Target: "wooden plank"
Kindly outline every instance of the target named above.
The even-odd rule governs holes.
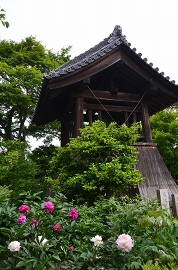
[[[174,217],[177,217],[178,215],[178,193],[176,194],[172,194],[171,198],[172,196],[172,203],[173,213]]]
[[[169,198],[167,189],[160,189],[158,190],[157,191],[157,197],[159,202],[161,206],[167,210],[170,215],[170,211]]]
[[[141,95],[129,93],[118,92],[117,94],[111,94],[109,91],[95,90],[90,91],[89,89],[85,89],[84,91],[79,93],[77,92],[73,92],[71,95],[71,97],[81,97],[87,99],[96,99],[96,98],[100,100],[112,101],[116,101],[129,102],[138,103],[141,98]]]
[[[84,103],[84,109],[99,110],[106,110],[110,112],[132,112],[134,110],[134,111],[135,112],[141,112],[141,108],[139,105],[135,110],[134,109],[134,107],[126,106],[120,106],[106,105],[94,104]]]

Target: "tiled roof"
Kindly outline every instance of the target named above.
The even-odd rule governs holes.
[[[109,36],[110,37],[106,38],[98,44],[93,47],[85,52],[76,57],[63,65],[54,70],[50,71],[48,74],[44,75],[44,79],[50,80],[50,79],[59,77],[75,71],[82,68],[82,67],[86,66],[102,57],[110,52],[114,49],[122,44],[126,45],[127,47],[139,57],[148,65],[159,74],[167,80],[170,80],[169,76],[164,77],[164,72],[159,72],[159,68],[153,68],[153,64],[151,63],[147,63],[147,58],[142,58],[142,54],[140,53],[136,54],[136,48],[131,49],[131,43],[128,42],[126,38],[122,33],[122,29],[120,26],[116,25],[113,31]],[[170,83],[175,84],[174,80]]]
[[[149,83],[157,85],[158,90],[150,95],[149,112],[151,115],[159,111],[172,105],[178,101],[178,85],[167,76],[165,76],[163,72],[159,72],[159,68],[153,68],[153,64],[148,62],[146,58],[143,58],[141,53],[137,53],[135,48],[131,48],[131,44],[127,41],[126,37],[122,34],[122,30],[120,26],[115,26],[114,31],[105,39],[93,47],[63,65],[43,76],[41,84],[37,104],[32,119],[33,122],[39,125],[47,123],[56,119],[59,119],[65,110],[64,108],[67,95],[70,94],[71,85],[71,81],[79,82],[82,81],[87,74],[88,70],[92,70],[90,77],[91,77],[90,85],[97,89],[97,74],[99,74],[105,70],[109,70],[110,67],[105,65],[99,65],[105,63],[104,58],[109,59],[110,56],[116,55],[116,62],[119,60],[117,52],[121,52],[121,57],[122,69],[120,65],[118,74],[120,89],[122,88],[122,92],[127,92],[128,88],[132,93],[137,93]],[[95,70],[94,67],[98,65],[102,70]],[[105,86],[109,83],[108,79],[106,77]],[[53,83],[55,83],[55,88],[51,91]],[[138,67],[134,69],[135,63]],[[138,73],[137,68],[140,68]],[[99,90],[105,90],[104,88]]]

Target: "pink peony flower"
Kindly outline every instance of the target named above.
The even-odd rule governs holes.
[[[29,213],[29,209],[30,209],[28,205],[21,205],[18,209],[20,213]]]
[[[119,236],[116,242],[118,249],[123,251],[124,252],[130,252],[134,245],[134,242],[130,236],[131,235],[126,234],[123,234],[119,235]]]
[[[61,228],[60,224],[54,224],[53,227],[53,231],[57,233],[59,233],[61,229]]]
[[[31,220],[31,224],[30,225],[34,227],[38,227],[38,220],[37,220],[33,218]]]
[[[54,206],[52,202],[48,202],[44,203],[44,208],[46,212],[53,212],[54,210]]]
[[[70,250],[72,251],[76,248],[74,246],[70,246]]]
[[[23,224],[26,223],[26,216],[21,216],[23,215],[19,216],[18,221],[19,224]]]
[[[73,208],[74,209],[72,209],[68,212],[68,216],[73,220],[76,220],[78,217],[78,211],[77,210]]]

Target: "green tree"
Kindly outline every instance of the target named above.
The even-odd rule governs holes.
[[[54,54],[51,50],[47,50],[42,44],[33,37],[28,37],[19,43],[12,41],[6,41],[4,40],[0,42],[0,138],[7,140],[12,140],[25,141],[29,135],[39,138],[47,136],[48,141],[53,137],[59,136],[59,123],[54,122],[42,127],[37,127],[34,125],[30,124],[31,120],[37,100],[43,73],[44,73],[49,69],[54,69],[68,61],[70,57],[69,55],[70,47],[66,48],[67,49],[62,48],[60,53]]]
[[[152,116],[150,120],[151,124],[153,139],[157,144],[158,149],[168,169],[172,175],[174,179],[178,181],[178,109],[174,108],[170,108],[162,111]]]
[[[137,154],[133,145],[139,136],[136,125],[129,128],[125,126],[118,128],[115,123],[111,123],[107,128],[104,122],[98,121],[95,121],[92,126],[87,126],[80,130],[81,135],[76,138],[72,138],[68,144],[64,147],[58,147],[51,161],[51,172],[56,172],[59,178],[55,180],[51,180],[52,189],[59,190],[71,200],[76,200],[80,203],[86,202],[93,203],[98,197],[103,196],[107,198],[111,196],[118,196],[122,194],[122,192],[128,190],[129,188],[137,186],[142,179],[140,174],[134,167],[137,160]]]
[[[27,144],[25,142],[21,142],[12,140],[6,140],[8,141],[3,140],[0,144],[0,184],[5,187],[9,186],[12,191],[12,197],[17,199],[18,194],[29,191],[30,192],[36,192],[37,190],[41,190],[45,191],[45,186],[44,182],[42,182],[40,177],[37,177],[39,171],[38,164],[31,159]]]
[[[3,26],[7,28],[9,27],[9,23],[10,22],[6,21],[6,17],[5,10],[4,9],[0,9],[0,21]]]
[[[31,152],[30,158],[35,162],[38,167],[38,170],[37,177],[43,179],[44,182],[45,177],[47,177],[49,173],[49,163],[51,159],[56,148],[55,146],[51,144],[52,145],[47,146],[45,145],[37,147]]]

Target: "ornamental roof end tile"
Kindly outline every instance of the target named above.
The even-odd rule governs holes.
[[[116,25],[113,31],[109,36],[110,37],[106,38],[98,44],[68,62],[54,70],[49,72],[48,74],[44,75],[46,79],[50,79],[52,78],[61,76],[74,71],[88,65],[106,54],[114,49],[122,43],[126,44],[127,46],[131,46],[131,44],[127,41],[125,36],[123,35],[122,34],[122,28],[118,25]]]

